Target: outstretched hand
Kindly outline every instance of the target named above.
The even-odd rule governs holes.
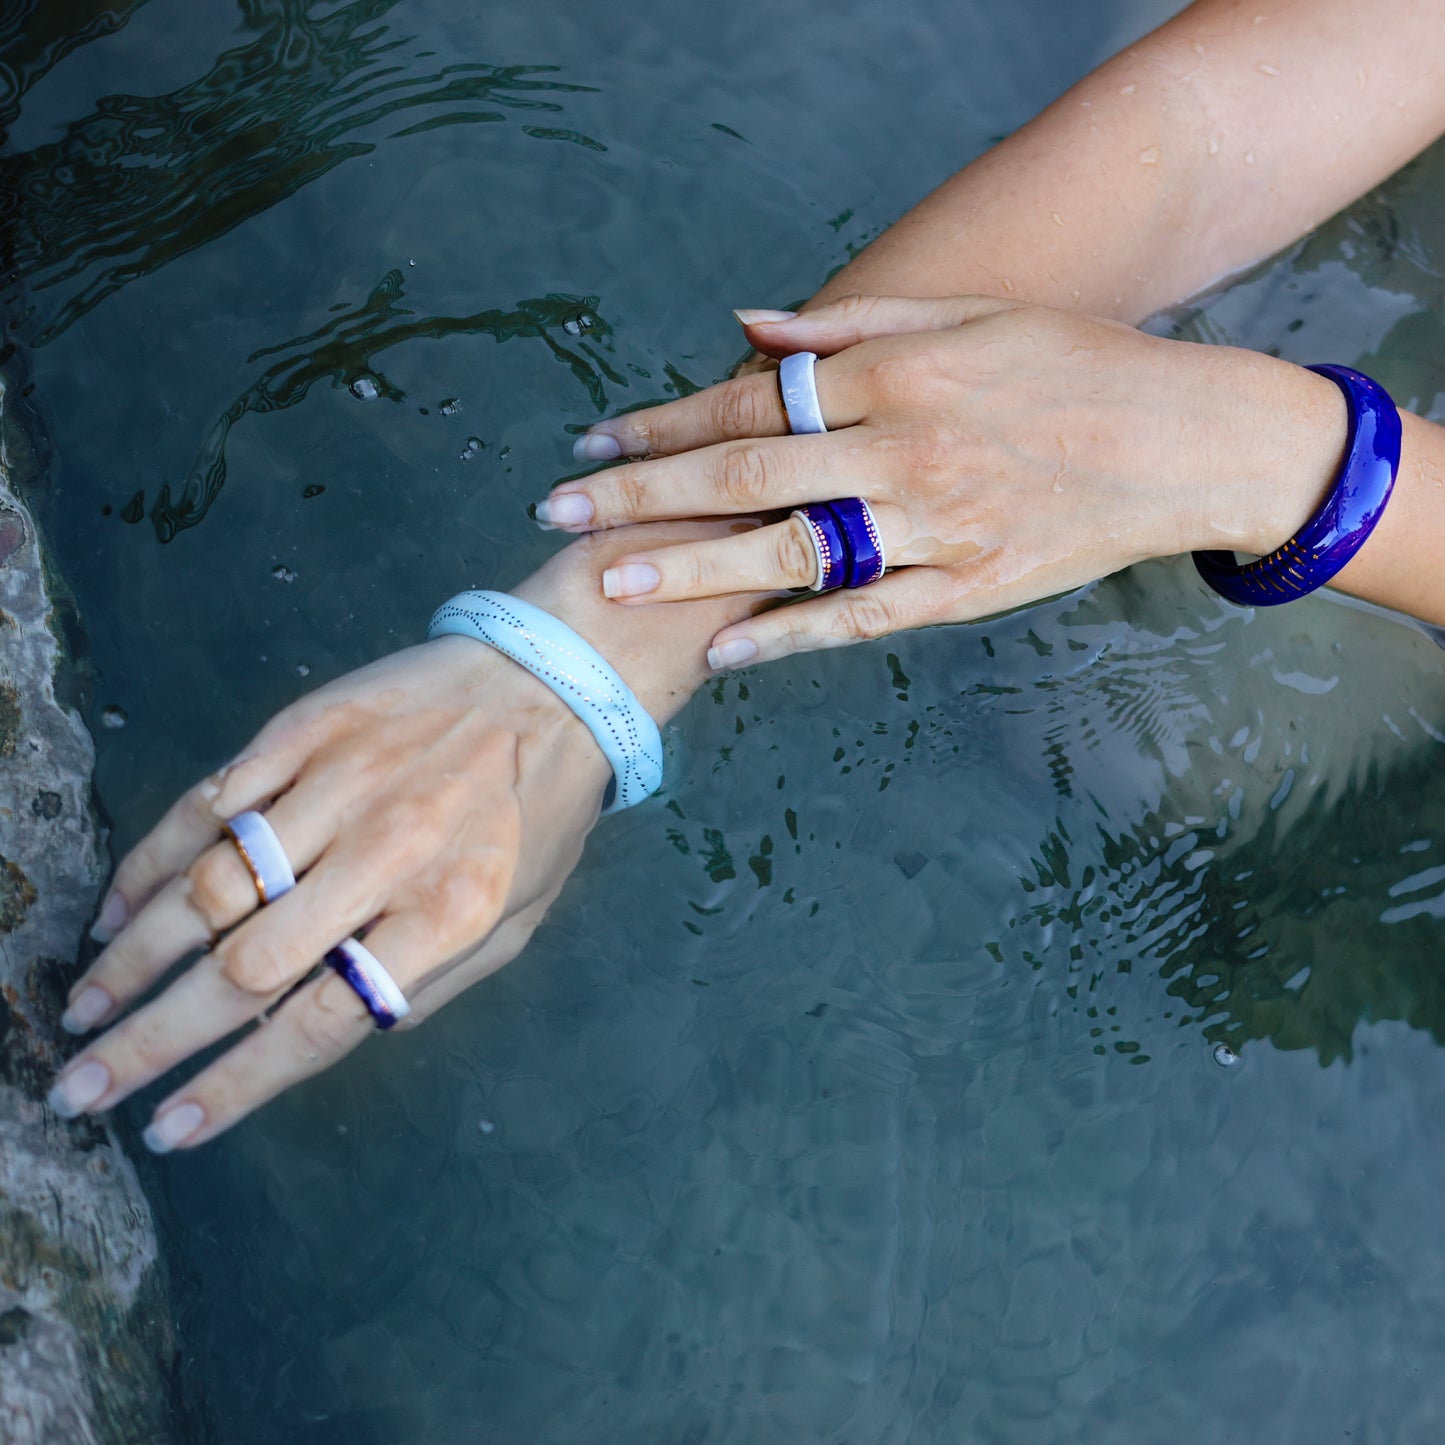
[[[227,767],[189,790],[120,865],[96,929],[107,946],[71,990],[64,1024],[74,1034],[107,1029],[65,1067],[51,1094],[52,1107],[67,1117],[107,1109],[217,1041],[259,1023],[159,1104],[145,1140],[156,1151],[197,1145],[224,1131],[271,1097],[337,1061],[374,1032],[371,1016],[343,978],[315,966],[332,946],[369,925],[364,941],[411,1003],[406,1025],[420,1021],[520,952],[575,864],[597,814],[611,772],[590,732],[548,687],[497,651],[470,638],[451,636],[395,654],[327,685],[281,712]],[[704,642],[719,625],[746,612],[746,602],[700,604],[692,610],[610,608],[599,595],[598,572],[634,539],[618,533],[569,547],[514,592],[560,617],[605,654],[658,722],[672,715],[704,676]],[[263,811],[300,880],[291,891],[260,908],[257,886],[221,824],[244,810]],[[200,949],[201,956],[150,1001],[128,1013],[181,959]],[[668,542],[721,530],[713,526],[657,529]]]
[[[981,296],[928,300],[854,297],[791,318],[747,324],[749,342],[766,355],[817,352],[816,384],[829,433],[790,437],[775,375],[746,374],[684,399],[601,423],[578,442],[580,459],[647,458],[560,485],[537,510],[541,522],[579,532],[655,518],[773,512],[850,495],[866,499],[878,523],[890,572],[875,585],[804,600],[727,627],[715,636],[709,656],[713,667],[737,665],[935,623],[965,620],[1038,601],[1149,557],[1210,547],[1265,552],[1282,543],[1311,511],[1333,475],[1344,442],[1345,416],[1336,387],[1302,368],[1246,351],[1161,340],[1121,324]],[[810,587],[817,561],[804,523],[790,517],[735,536],[626,553],[603,574],[607,595],[621,602],[669,601],[731,592]]]

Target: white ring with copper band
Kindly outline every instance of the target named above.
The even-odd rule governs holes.
[[[222,828],[234,845],[241,860],[250,874],[263,907],[296,887],[296,877],[289,859],[273,828],[261,813],[247,810],[222,823]]]

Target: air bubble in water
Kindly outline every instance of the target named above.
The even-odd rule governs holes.
[[[361,400],[366,401],[375,399],[380,393],[379,386],[373,377],[366,375],[360,375],[352,380],[349,387],[352,395]]]
[[[273,570],[272,574],[273,578],[284,583],[291,583],[295,581],[297,574],[291,569],[284,565],[278,565]]]
[[[296,666],[295,672],[298,676],[303,678],[309,676],[311,670],[309,664],[301,663]]]
[[[460,460],[467,461],[473,458],[484,445],[480,438],[473,436],[468,438],[465,450],[460,455]]]
[[[113,730],[123,728],[129,719],[125,711],[117,705],[110,705],[105,708],[102,715],[102,722],[104,727]]]
[[[1219,1042],[1214,1045],[1211,1050],[1211,1056],[1214,1062],[1223,1068],[1232,1069],[1238,1066],[1241,1061],[1240,1055],[1227,1043]]]
[[[563,324],[564,331],[573,336],[579,336],[592,329],[595,324],[595,319],[588,313],[583,312],[572,318],[567,319]]]
[[[450,417],[456,415],[461,409],[461,405],[458,398],[448,398],[439,403],[438,408],[441,415]]]

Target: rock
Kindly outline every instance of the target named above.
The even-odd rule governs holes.
[[[58,1022],[67,984],[106,869],[89,791],[94,745],[79,718],[56,701],[55,679],[67,666],[51,628],[52,611],[34,521],[10,486],[10,460],[23,444],[11,428],[0,386],[0,1439],[7,1445],[149,1445],[174,1439],[168,1381],[174,1357],[164,1277],[151,1213],[134,1172],[106,1123],[83,1118],[67,1125],[45,1108],[44,1096],[62,1055]]]

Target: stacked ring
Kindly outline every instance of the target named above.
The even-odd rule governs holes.
[[[296,878],[288,857],[273,828],[260,812],[246,810],[221,824],[251,876],[262,906],[282,896],[296,886]]]
[[[885,573],[885,557],[877,526],[867,502],[856,496],[802,507],[791,513],[807,526],[818,564],[811,590],[822,592],[839,588],[859,588],[875,582]]]
[[[410,1013],[410,1005],[401,989],[381,962],[353,936],[338,944],[327,953],[325,961],[356,993],[380,1030],[388,1030]]]
[[[837,518],[827,505],[812,505],[793,511],[792,516],[801,519],[808,530],[817,562],[815,580],[810,584],[813,591],[819,592],[836,589],[844,584],[847,568],[847,555],[844,539]]]
[[[805,522],[818,564],[812,591],[865,587],[883,577],[886,563],[880,534],[868,503],[860,497],[847,497],[797,508],[791,515]],[[826,433],[827,429],[817,391],[815,369],[817,355],[802,351],[783,358],[779,365],[779,387],[791,435]]]
[[[252,878],[263,907],[293,889],[297,882],[294,869],[276,832],[262,813],[248,810],[221,824]],[[386,968],[356,938],[348,938],[329,951],[325,960],[353,989],[380,1029],[388,1029],[410,1012],[409,1002]]]

